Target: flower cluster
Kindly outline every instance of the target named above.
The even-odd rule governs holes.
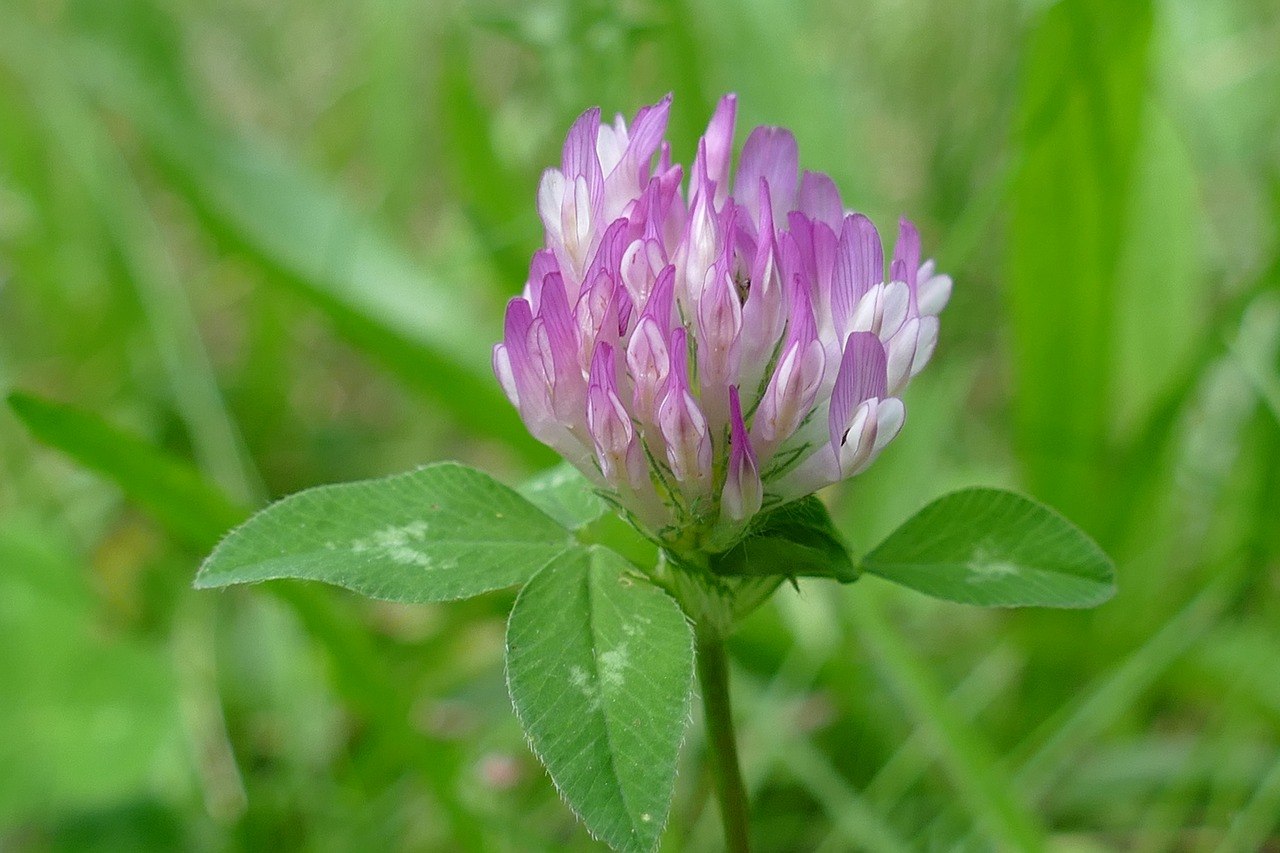
[[[880,237],[868,217],[847,211],[833,181],[823,173],[799,172],[796,138],[784,128],[757,127],[747,139],[734,172],[731,168],[736,99],[723,97],[699,143],[687,186],[664,138],[671,98],[641,109],[631,123],[602,124],[599,108],[584,112],[567,134],[561,167],[544,172],[537,205],[546,229],[545,247],[534,254],[525,291],[507,305],[504,340],[494,348],[494,371],[533,435],[585,473],[635,521],[672,547],[717,550],[733,543],[754,515],[862,471],[899,432],[906,414],[899,394],[930,358],[938,337],[938,314],[949,298],[952,280],[921,260],[920,234],[902,219],[887,272]]]

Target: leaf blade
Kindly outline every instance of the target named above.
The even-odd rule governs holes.
[[[516,712],[533,750],[548,769],[560,793],[592,834],[617,850],[648,851],[656,847],[673,795],[676,763],[689,710],[693,673],[693,634],[677,604],[659,588],[631,574],[624,560],[603,547],[577,550],[547,565],[522,591],[511,614],[507,638],[508,685]]]
[[[1110,559],[1089,537],[1053,509],[1011,492],[982,488],[959,490],[935,500],[906,522],[863,559],[863,570],[933,596],[963,603],[994,606],[1092,607],[1114,595],[1114,569]]]
[[[466,597],[523,582],[572,544],[566,530],[515,492],[480,471],[453,463],[440,463],[391,477],[319,487],[292,495],[266,508],[227,536],[202,565],[195,586],[205,588],[283,578],[317,580],[341,586],[372,597],[401,602],[443,601]]]
[[[544,512],[571,530],[580,530],[600,518],[609,510],[609,506],[598,496],[592,483],[568,462],[563,462],[533,476],[520,485],[517,491]]]

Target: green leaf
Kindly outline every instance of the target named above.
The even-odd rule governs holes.
[[[712,568],[717,574],[743,576],[783,575],[791,577],[807,576],[830,577],[845,583],[855,581],[859,574],[842,539],[836,530],[826,507],[816,496],[810,496],[778,508],[764,515],[755,525],[746,538],[725,553],[712,557]]]
[[[572,543],[565,529],[512,490],[482,472],[453,463],[440,463],[388,478],[320,487],[295,494],[271,505],[228,535],[201,567],[195,586],[205,588],[280,578],[318,579],[377,598],[403,602],[421,602],[457,599],[524,582]]]
[[[195,470],[140,439],[111,425],[92,413],[23,393],[13,393],[7,398],[11,409],[37,439],[65,453],[87,468],[99,472],[114,482],[133,500],[185,543],[201,548],[209,547],[227,529],[243,520],[247,513],[205,482]]]
[[[522,591],[511,613],[507,637],[508,684],[515,709],[535,752],[548,769],[559,791],[591,833],[617,850],[648,851],[655,848],[670,807],[679,748],[688,718],[693,666],[693,634],[678,605],[667,594],[629,570],[625,560],[603,547],[571,551],[547,565]]]
[[[592,523],[609,511],[609,506],[597,495],[594,485],[574,467],[565,461],[533,476],[518,488],[518,492],[539,508],[570,530],[578,530]]]
[[[1092,607],[1114,595],[1113,565],[1108,557],[1089,537],[1054,510],[1016,494],[995,489],[977,488],[956,491],[931,503],[895,531],[861,562],[865,571],[933,596],[958,602],[992,606]]]

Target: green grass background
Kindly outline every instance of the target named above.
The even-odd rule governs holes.
[[[583,107],[627,112],[674,90],[673,143],[686,160],[720,92],[739,92],[739,142],[756,122],[791,126],[807,167],[832,173],[849,203],[883,225],[906,212],[957,285],[934,362],[907,393],[908,428],[870,472],[828,495],[843,531],[862,550],[935,495],[970,483],[1017,487],[1065,511],[1117,557],[1119,595],[1096,612],[987,611],[931,601],[868,577],[847,589],[816,581],[784,593],[743,627],[731,651],[760,850],[1280,851],[1280,7],[1271,0],[988,0],[497,2],[466,5],[446,0],[0,0],[0,390],[25,392],[0,414],[0,850],[593,850],[526,749],[505,696],[500,645],[511,593],[445,606],[391,607],[318,586],[279,584],[212,594],[189,588],[199,557],[250,507],[300,488],[456,457],[516,481],[551,461],[524,433],[488,373],[488,347],[541,235],[533,201],[538,177]],[[696,726],[687,739],[665,851],[715,850],[720,843]]]

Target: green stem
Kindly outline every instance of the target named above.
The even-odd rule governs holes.
[[[728,682],[728,661],[723,636],[711,626],[701,622],[696,629],[697,645],[697,667],[703,702],[712,772],[724,829],[726,852],[731,853],[749,853],[748,822],[748,800],[739,764],[736,739],[734,732]]]

